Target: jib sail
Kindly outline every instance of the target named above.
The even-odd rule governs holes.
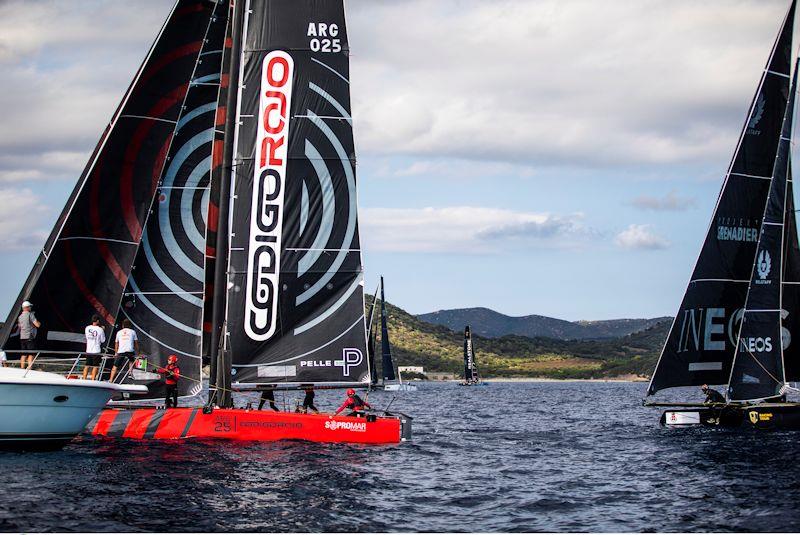
[[[234,182],[232,186],[225,349],[232,359],[233,385],[240,388],[267,383],[367,384],[370,380],[366,352],[362,265],[358,227],[355,160],[350,109],[348,43],[342,1],[284,0],[250,0],[246,3],[234,148]]]
[[[782,284],[782,316],[783,320],[782,337],[782,345],[784,352],[784,361],[786,378],[788,382],[800,382],[800,246],[798,239],[797,226],[793,193],[793,184],[790,157],[789,164],[786,194],[786,208],[784,228],[784,266]]]
[[[790,60],[795,9],[793,0],[762,76],[731,164],[722,187],[705,241],[648,389],[648,395],[669,387],[707,384],[724,384],[728,380],[752,268],[754,263],[764,207],[770,185],[789,89]]]
[[[748,401],[769,398],[780,394],[786,381],[783,364],[782,327],[782,281],[785,245],[784,241],[787,183],[791,145],[793,114],[797,75],[795,70],[795,80],[785,113],[778,151],[757,244],[757,251],[750,282],[729,383],[728,398],[733,401]]]
[[[388,331],[388,315],[385,303],[384,286],[383,277],[381,277],[381,341],[382,363],[382,374],[384,382],[389,381],[393,381],[397,378],[391,352],[391,348]]]
[[[141,351],[147,357],[146,366],[131,373],[135,382],[149,385],[148,397],[162,398],[164,384],[159,375],[153,373],[155,366],[165,366],[170,353],[178,356],[183,380],[179,381],[179,395],[195,395],[201,391],[202,348],[206,247],[211,185],[210,181],[222,58],[227,20],[227,7],[224,3],[214,4],[206,2],[197,6],[203,8],[207,22],[205,34],[196,36],[201,44],[198,52],[194,52],[195,67],[188,82],[188,89],[176,125],[165,168],[158,185],[156,196],[128,284],[123,297],[120,317],[128,317],[139,334]]]
[[[464,333],[464,379],[466,383],[476,382],[477,376],[475,365],[473,347],[470,327],[466,325]]]
[[[200,0],[178,0],[94,151],[14,305],[0,337],[3,348],[15,348],[9,336],[22,301],[27,299],[33,302],[44,329],[39,335],[45,349],[66,351],[84,349],[83,330],[94,314],[99,315],[106,328],[116,325],[120,305],[164,169],[192,76],[215,4]]]

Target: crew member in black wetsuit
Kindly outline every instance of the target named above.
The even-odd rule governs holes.
[[[308,413],[309,409],[315,413],[319,413],[319,411],[314,404],[315,392],[313,386],[309,386],[304,388],[305,394],[304,401],[303,399],[302,409],[304,413]]]
[[[258,410],[262,410],[264,405],[268,401],[271,408],[275,411],[281,411],[275,404],[274,392],[272,389],[262,390]]]
[[[719,392],[713,389],[709,388],[707,384],[703,384],[701,388],[703,393],[707,396],[703,402],[707,404],[720,403],[726,403],[724,396]]]

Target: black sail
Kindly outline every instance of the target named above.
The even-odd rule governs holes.
[[[43,328],[40,337],[41,346],[47,349],[66,351],[84,349],[83,330],[94,314],[99,315],[106,328],[115,324],[120,303],[128,281],[170,147],[214,5],[204,0],[178,0],[100,140],[37,260],[8,317],[0,337],[0,345],[14,349],[10,334],[23,299],[32,301]]]
[[[476,382],[477,376],[475,368],[474,353],[470,327],[466,325],[464,333],[464,378],[466,383]]]
[[[207,226],[217,103],[221,77],[221,64],[227,20],[227,5],[206,2],[203,8],[213,7],[199,53],[195,54],[196,64],[175,129],[165,168],[161,177],[152,209],[122,302],[121,316],[129,319],[139,334],[141,352],[147,356],[147,368],[133,371],[133,382],[150,385],[147,397],[163,398],[164,384],[159,375],[153,372],[155,366],[165,366],[170,353],[178,356],[183,380],[179,382],[179,396],[194,395],[201,391],[202,345]]]
[[[385,304],[384,285],[382,276],[381,279],[381,335],[382,369],[383,382],[396,380],[396,374],[391,352],[391,348],[388,331],[388,316]]]
[[[787,185],[791,147],[791,138],[795,98],[793,90],[787,106],[775,165],[758,240],[756,257],[749,287],[728,388],[728,398],[732,401],[749,401],[768,398],[780,394],[785,382],[783,362],[782,331],[782,268],[784,264],[784,232]],[[797,75],[796,71],[792,89],[796,86]]]
[[[786,195],[786,208],[784,228],[784,262],[782,308],[783,327],[782,332],[782,345],[784,352],[784,360],[786,380],[790,382],[800,382],[800,244],[798,244],[798,237],[793,190],[793,184],[790,160],[789,165]]]
[[[368,362],[370,373],[370,384],[375,386],[378,382],[377,369],[375,356],[376,350],[375,346],[377,333],[374,318],[374,314],[378,298],[378,289],[372,297],[372,299],[367,316],[367,350]]]
[[[263,383],[348,385],[369,383],[364,314],[362,263],[358,227],[354,147],[350,111],[348,43],[342,1],[288,0],[251,0],[247,3],[238,103],[228,273],[225,350],[231,356],[234,387],[242,388]]]
[[[790,61],[795,4],[793,0],[762,76],[735,153],[721,190],[703,246],[649,386],[648,396],[664,388],[705,384],[724,384],[728,380],[736,346],[736,338],[749,284],[765,204],[771,180],[789,88]]]

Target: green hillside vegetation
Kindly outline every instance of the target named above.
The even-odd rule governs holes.
[[[545,338],[531,338],[513,335],[496,338],[473,337],[479,371],[483,377],[533,377],[567,379],[607,378],[633,374],[643,378],[652,371],[669,327],[669,321],[663,321],[645,330],[619,338],[594,341],[564,340]],[[456,332],[443,326],[427,323],[387,302],[389,318],[389,335],[396,364],[403,366],[423,366],[427,371],[463,374],[463,332]],[[380,332],[378,332],[378,349],[380,345]],[[368,295],[367,305],[372,301]]]

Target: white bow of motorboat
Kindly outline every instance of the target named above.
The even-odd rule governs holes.
[[[101,381],[71,379],[55,373],[0,366],[0,449],[53,449],[61,447],[82,431],[92,418],[98,414],[115,393],[121,392],[134,393],[147,393],[146,386],[117,384]]]

